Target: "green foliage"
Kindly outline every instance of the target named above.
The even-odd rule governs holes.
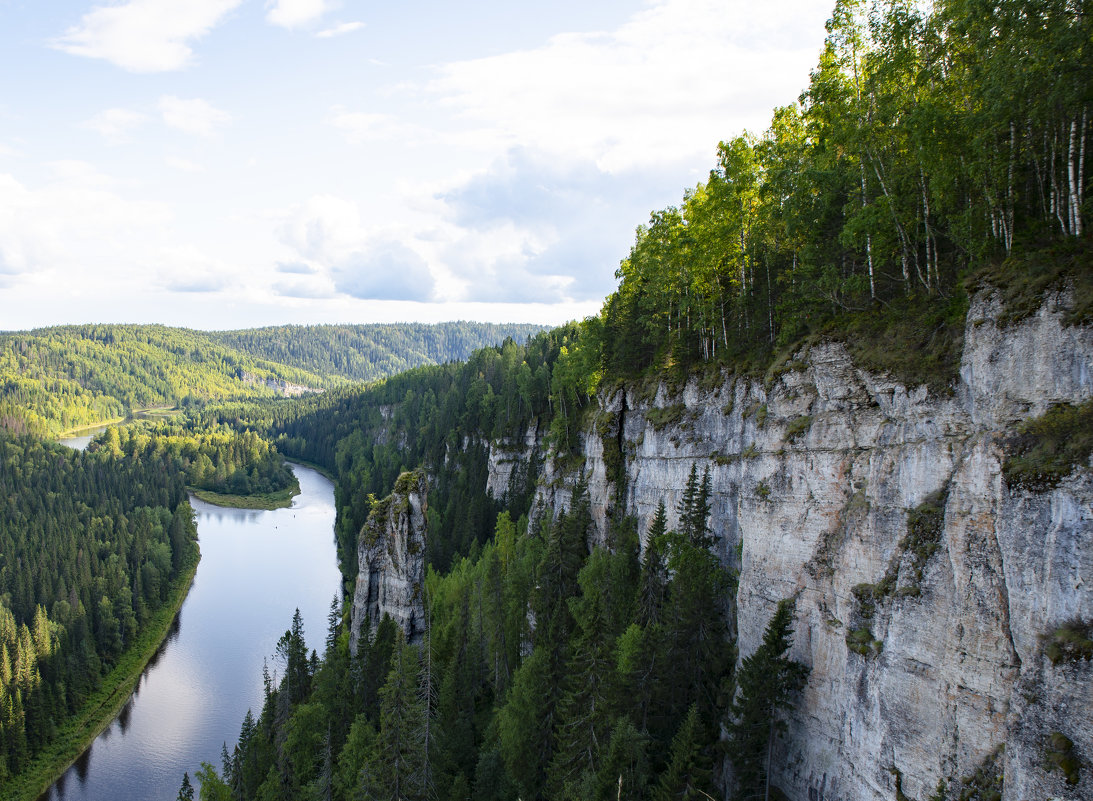
[[[1083,240],[1071,241],[1056,241],[1041,249],[1013,254],[978,271],[970,277],[968,283],[971,288],[990,287],[1000,291],[1004,310],[999,321],[1002,325],[1018,323],[1039,311],[1048,292],[1070,292],[1071,302],[1064,315],[1064,322],[1073,325],[1089,324],[1093,319],[1093,272],[1089,268],[1091,255],[1089,243]]]
[[[677,403],[664,407],[650,407],[645,416],[648,423],[652,426],[655,431],[660,431],[667,427],[678,424],[683,418],[686,411],[685,405],[681,403]]]
[[[76,715],[106,675],[138,641],[155,613],[171,599],[172,581],[196,559],[196,532],[181,476],[171,461],[151,455],[119,461],[108,454],[81,453],[28,438],[0,437],[0,775],[17,776],[30,760],[52,743],[64,721]]]
[[[755,652],[743,659],[736,677],[737,691],[731,706],[728,752],[736,773],[740,796],[744,798],[763,797],[770,767],[770,757],[775,737],[787,728],[780,716],[794,705],[797,694],[807,681],[808,667],[785,656],[791,645],[794,602],[784,599],[778,605],[764,632],[763,640]]]
[[[1075,14],[1063,0],[1053,0],[1030,9],[1021,4],[987,6],[953,0],[925,8],[874,1],[838,5],[823,54],[799,103],[778,109],[763,137],[742,136],[718,146],[718,162],[707,181],[687,191],[680,206],[653,212],[617,272],[621,285],[602,307],[603,374],[608,379],[663,373],[680,376],[696,365],[723,365],[738,373],[762,374],[778,357],[819,335],[845,340],[859,365],[948,392],[957,376],[967,304],[962,275],[978,269],[974,284],[1000,285],[1014,317],[1031,312],[1047,290],[1069,285],[1075,298],[1069,322],[1088,320],[1093,306],[1093,292],[1083,231],[1088,212],[1083,144],[1089,135],[1087,75],[1093,67],[1090,14]]]
[[[785,441],[791,442],[804,433],[810,428],[813,418],[809,415],[804,415],[795,418],[787,425],[785,435]]]
[[[1053,665],[1068,662],[1088,661],[1093,660],[1093,621],[1074,618],[1056,627],[1045,639],[1044,653],[1051,661]]]
[[[206,333],[160,326],[132,326],[110,325],[58,327],[0,336],[0,428],[53,435],[74,427],[127,417],[137,410],[248,397],[275,397],[286,384],[321,387],[326,381],[314,373],[251,357],[219,343]]]
[[[209,333],[212,339],[251,356],[326,376],[335,376],[355,382],[372,382],[425,365],[465,360],[476,350],[495,345],[509,339],[520,343],[542,331],[544,326],[529,324],[499,324],[456,321],[436,324],[411,323],[344,325],[281,326]]]
[[[271,398],[309,388],[329,388],[351,381],[375,381],[418,366],[467,359],[474,350],[511,338],[521,342],[542,329],[541,325],[454,322],[431,325],[417,323],[350,326],[287,326],[227,332],[203,332],[159,326],[105,325],[67,326],[0,335],[0,429],[54,435],[73,428],[127,417],[140,409],[240,399]]]
[[[1081,764],[1073,749],[1073,742],[1065,735],[1057,731],[1050,734],[1046,741],[1044,749],[1045,765],[1046,770],[1059,770],[1064,776],[1068,785],[1076,785],[1080,782]]]
[[[1076,406],[1061,404],[1054,406],[1040,417],[1027,421],[1018,429],[1018,433],[1007,441],[1007,454],[1003,469],[1007,482],[1013,486],[1043,491],[1053,488],[1076,468],[1087,466],[1093,449],[1093,399]]]

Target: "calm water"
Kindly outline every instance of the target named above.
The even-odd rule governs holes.
[[[262,663],[266,657],[273,672],[276,641],[290,625],[294,608],[301,609],[309,647],[322,651],[329,603],[340,587],[333,530],[333,484],[312,469],[293,466],[302,490],[291,508],[271,512],[220,508],[194,499],[202,556],[195,581],[163,648],[145,672],[134,695],[119,716],[40,801],[174,801],[185,771],[192,776],[204,760],[219,767],[222,743],[233,746],[248,707],[258,716],[262,702]]]

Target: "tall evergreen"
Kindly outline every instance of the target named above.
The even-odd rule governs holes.
[[[755,652],[744,659],[737,674],[737,693],[731,705],[731,722],[729,726],[729,752],[738,785],[738,799],[767,799],[771,797],[770,773],[773,767],[771,763],[776,736],[787,729],[782,714],[794,705],[797,694],[805,684],[809,670],[807,666],[786,657],[792,641],[792,624],[795,605],[792,600],[784,600],[779,603],[765,630],[762,642]]]

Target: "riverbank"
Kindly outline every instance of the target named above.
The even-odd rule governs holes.
[[[289,487],[274,493],[257,494],[244,496],[218,493],[203,489],[189,488],[190,492],[198,499],[213,505],[224,507],[260,510],[272,510],[291,507],[293,498],[300,493],[298,480],[294,487]]]
[[[140,420],[158,420],[176,416],[182,412],[176,406],[158,406],[135,409],[125,416],[113,418],[67,429],[54,436],[57,440],[79,436],[83,432],[119,425],[131,423]]]
[[[134,691],[146,667],[165,641],[174,620],[187,597],[200,561],[200,551],[196,546],[191,556],[171,586],[168,602],[152,616],[141,634],[102,681],[101,687],[88,698],[79,714],[61,726],[55,739],[18,776],[6,781],[0,792],[0,801],[34,801],[52,785],[116,718]]]

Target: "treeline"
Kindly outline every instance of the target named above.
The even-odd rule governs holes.
[[[140,633],[152,614],[167,601],[171,582],[197,559],[196,530],[181,474],[173,461],[149,455],[118,460],[106,453],[82,453],[27,437],[0,436],[0,783],[16,774],[53,738],[66,719],[75,713]]]
[[[476,350],[498,344],[509,338],[521,343],[542,330],[544,326],[529,324],[500,324],[457,321],[434,324],[410,323],[351,325],[283,326],[212,333],[212,337],[219,342],[256,357],[327,376],[337,376],[356,382],[371,382],[425,365],[465,360]]]
[[[458,322],[435,325],[407,324],[359,326],[289,326],[230,332],[205,332],[154,325],[91,325],[58,327],[0,335],[0,430],[51,436],[72,428],[126,416],[136,409],[177,405],[190,408],[209,402],[276,397],[299,388],[331,388],[353,381],[374,381],[420,365],[466,359],[475,349],[500,342],[510,336],[522,342],[542,326]]]
[[[265,703],[258,718],[246,716],[238,745],[224,756],[220,774],[208,764],[199,772],[201,799],[447,799],[451,801],[528,799],[679,799],[714,794],[723,720],[731,731],[727,746],[744,792],[762,791],[767,750],[778,725],[777,710],[791,703],[804,678],[804,669],[786,658],[791,606],[780,607],[763,646],[745,664],[735,702],[727,598],[733,580],[708,549],[708,486],[693,473],[680,511],[681,531],[666,531],[663,504],[649,532],[643,556],[632,519],[614,525],[607,547],[587,549],[591,520],[587,495],[578,488],[573,508],[529,531],[526,518],[515,524],[506,512],[497,517],[494,536],[474,558],[462,558],[447,575],[428,574],[426,599],[431,628],[422,646],[408,646],[389,617],[363,636],[354,655],[332,607],[324,659],[308,658],[298,615],[278,646],[277,673],[266,681]]]
[[[274,493],[297,485],[295,476],[275,447],[251,429],[239,431],[224,425],[194,429],[191,425],[163,423],[153,427],[141,426],[110,427],[94,439],[87,448],[90,453],[103,452],[115,457],[171,463],[184,478],[188,486],[223,494],[242,495]]]
[[[1082,253],[1059,279],[1087,280],[1088,247],[1078,246],[1089,219],[1087,145],[1093,101],[1093,9],[1088,0],[940,0],[927,7],[909,0],[838,0],[823,53],[799,102],[777,110],[763,136],[744,135],[719,145],[717,168],[677,206],[653,213],[617,273],[621,285],[587,327],[588,360],[608,376],[631,377],[659,369],[724,364],[736,369],[765,369],[775,352],[814,332],[849,338],[862,348],[862,316],[900,329],[896,350],[909,350],[918,361],[958,359],[964,311],[962,277],[968,270],[1022,251],[1056,247],[1043,261],[1065,260],[1068,241]],[[1022,262],[1019,270],[1053,269]],[[930,379],[920,369],[912,378]]]
[[[133,410],[155,406],[190,405],[212,400],[277,396],[279,384],[288,383],[318,387],[324,380],[314,373],[252,357],[217,342],[205,333],[161,326],[91,325],[59,327],[0,336],[0,429],[53,436],[67,429],[125,416]]]
[[[535,458],[515,471],[500,503],[487,496],[489,440],[505,440],[514,448],[521,447],[529,426],[577,437],[576,415],[590,402],[586,393],[577,403],[555,394],[554,367],[573,345],[580,328],[574,323],[533,337],[524,345],[507,339],[502,345],[478,350],[464,363],[417,368],[368,388],[348,388],[298,400],[226,405],[194,414],[200,426],[226,424],[240,430],[252,428],[271,438],[282,453],[320,465],[336,475],[337,531],[343,574],[352,579],[356,569],[356,537],[370,510],[370,496],[385,496],[402,471],[425,465],[431,474],[429,562],[442,571],[456,554],[467,554],[474,543],[482,544],[490,536],[497,513],[508,508],[515,518],[528,510],[538,473]]]

